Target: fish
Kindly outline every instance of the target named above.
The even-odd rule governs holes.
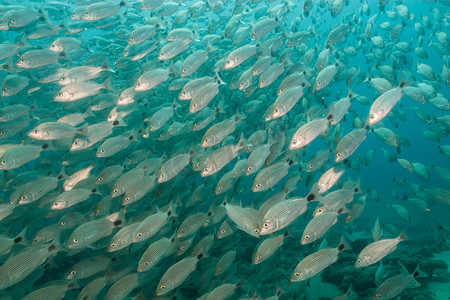
[[[398,243],[405,240],[405,236],[402,232],[397,238],[393,239],[382,239],[375,242],[365,247],[360,253],[355,263],[355,268],[362,268],[373,264],[384,258],[386,256],[397,249]]]
[[[405,83],[401,83],[399,86],[388,90],[385,92],[374,101],[369,111],[369,115],[367,121],[367,125],[373,125],[382,120],[389,113],[402,97],[402,89],[405,87]]]
[[[309,255],[302,259],[296,267],[293,274],[290,278],[290,282],[296,282],[303,281],[307,279],[312,277],[335,262],[337,261],[339,253],[346,250],[350,250],[352,248],[346,242],[344,237],[342,237],[341,240],[336,248],[327,248],[319,250]]]
[[[164,274],[160,280],[157,287],[156,293],[157,297],[168,293],[182,284],[191,273],[195,271],[197,262],[203,258],[203,254],[201,253],[196,256],[189,256],[172,265]]]
[[[395,297],[399,294],[405,289],[409,287],[417,287],[421,284],[414,278],[421,277],[426,277],[427,275],[423,273],[420,269],[420,265],[418,264],[415,270],[410,275],[403,265],[402,268],[406,274],[403,274],[391,277],[382,282],[377,288],[372,298],[373,299],[391,299]]]

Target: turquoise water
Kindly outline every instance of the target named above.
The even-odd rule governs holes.
[[[449,264],[450,201],[449,88],[449,7],[447,1],[314,1],[311,11],[305,12],[305,1],[205,1],[144,1],[108,2],[78,0],[50,2],[6,1],[0,4],[0,55],[2,90],[0,121],[0,178],[2,186],[0,216],[0,299],[36,299],[42,293],[46,299],[246,299],[332,299],[349,291],[346,299],[450,299]],[[383,271],[378,260],[365,268],[354,267],[362,250],[377,240],[374,227],[377,221],[382,231],[378,239],[402,239],[381,257]],[[307,123],[322,119],[326,126],[302,149],[289,149],[299,129]],[[314,231],[320,235],[313,243],[300,243],[312,225],[316,207],[324,205],[330,224]],[[372,125],[367,118],[378,102],[394,90],[399,99],[380,121]],[[341,163],[335,159],[349,133],[363,128],[365,138]],[[346,172],[320,197],[315,185],[326,171],[337,165]],[[287,76],[298,78],[289,88],[298,89],[291,104],[276,93]],[[341,100],[350,102],[336,126],[326,120],[339,113],[329,108],[333,102]],[[309,255],[338,246],[342,236],[349,250],[330,252],[311,263]],[[271,220],[283,225],[266,235],[263,227],[277,206],[284,209]],[[330,152],[313,172],[307,172],[310,161],[322,149]],[[287,114],[274,119],[272,104],[289,106]],[[294,47],[288,47],[288,41],[304,30],[304,39]],[[328,35],[341,25],[339,41],[330,44]],[[385,127],[392,135],[383,142],[376,134]],[[268,63],[258,74],[251,74],[265,56]],[[293,276],[311,268],[313,273],[300,281]],[[407,95],[414,90],[427,98],[420,102]],[[245,176],[246,158],[257,171]],[[278,74],[267,87],[259,83],[261,79]],[[230,177],[240,161],[243,167],[239,177]],[[254,263],[258,250],[266,253],[262,262]],[[346,194],[328,203],[335,190]],[[152,267],[144,266],[145,258],[157,259]],[[431,117],[425,122],[420,119],[419,111]],[[236,67],[228,65],[233,57],[240,61]],[[191,98],[183,100],[183,91],[190,91]],[[205,146],[206,140],[217,139],[213,146]],[[311,194],[322,202],[309,202]],[[283,191],[283,197],[267,200]],[[269,185],[259,192],[257,184]],[[359,179],[360,190],[352,192]],[[286,206],[297,198],[297,206]],[[323,67],[319,64],[329,51]],[[239,91],[239,82],[247,86]],[[255,140],[258,130],[263,137]]]

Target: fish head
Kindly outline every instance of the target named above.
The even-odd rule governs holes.
[[[69,76],[64,75],[59,79],[58,84],[59,85],[66,85],[74,82],[74,80],[73,82]]]
[[[167,286],[168,285],[164,283],[160,283],[157,288],[156,293],[157,296],[160,296],[165,294],[169,292],[170,292],[171,289]]]
[[[235,61],[231,59],[227,59],[223,67],[225,69],[230,69],[235,67],[236,66],[236,62]]]
[[[285,107],[281,106],[275,106],[273,107],[272,118],[274,119],[278,118],[284,115],[285,113],[286,115],[286,111]]]
[[[48,49],[55,52],[62,52],[63,50],[63,48],[61,44],[57,39],[56,41],[55,41],[50,45]]]
[[[357,268],[362,268],[367,266],[370,265],[369,261],[370,259],[371,258],[365,255],[360,255],[357,259],[354,265]]]
[[[315,233],[311,233],[305,232],[302,237],[301,242],[302,245],[305,245],[313,242],[317,239],[315,235]]]
[[[339,148],[335,154],[335,159],[334,157],[335,162],[339,162],[347,158],[348,156],[348,154],[346,150],[344,149],[340,149],[339,151]]]
[[[51,209],[63,209],[64,207],[64,202],[62,201],[57,200],[52,204]]]
[[[295,270],[293,274],[291,276],[289,280],[289,282],[297,282],[302,281],[301,276],[301,272],[297,270]]]
[[[83,247],[83,245],[82,241],[79,236],[75,235],[73,235],[69,240],[66,247],[69,249],[78,249]]]
[[[24,55],[23,55],[17,60],[16,65],[16,67],[21,68],[29,68],[29,67],[31,64],[31,62],[29,58]]]
[[[121,190],[119,188],[115,187],[113,187],[112,192],[111,190],[110,197],[113,198],[118,197],[120,194]]]
[[[74,279],[78,277],[77,274],[78,273],[76,269],[74,269],[70,270],[66,275],[65,278],[69,280],[70,280]]]
[[[256,179],[252,186],[252,191],[254,192],[258,192],[263,191],[267,189],[267,185],[264,182],[256,181]]]
[[[204,106],[202,102],[200,101],[191,101],[190,108],[189,106],[189,111],[190,113],[194,113],[200,111]]]
[[[277,221],[272,219],[267,219],[265,220],[264,220],[263,224],[260,229],[260,235],[266,235],[272,233],[276,231],[278,227]]]
[[[82,13],[81,19],[87,21],[95,21],[96,19],[96,14],[95,10],[88,7],[87,7],[83,14]]]
[[[182,90],[178,96],[178,99],[181,100],[187,100],[191,99],[191,94],[186,90]]]
[[[69,149],[71,151],[81,150],[87,148],[88,144],[87,138],[79,137],[74,139]]]
[[[158,183],[162,183],[167,181],[171,179],[165,172],[161,172],[157,179]]]
[[[107,251],[109,252],[113,252],[119,250],[119,248],[116,242],[111,242],[108,247]]]
[[[262,253],[257,252],[253,255],[252,262],[255,265],[261,263],[264,259],[263,255],[262,254]]]
[[[54,100],[56,102],[65,102],[70,100],[70,93],[67,91],[60,91],[55,95]]]
[[[0,161],[0,170],[2,170],[13,169],[15,166],[15,160],[11,157],[2,157]]]
[[[315,210],[313,214],[313,217],[315,217],[321,214],[326,211],[325,207],[322,205],[323,206],[318,206]]]
[[[324,83],[320,80],[316,80],[314,87],[314,90],[319,91],[317,90],[321,90],[324,87]]]
[[[28,132],[28,136],[37,139],[41,139],[49,135],[47,134],[46,134],[45,130],[37,128],[36,128]]]
[[[371,112],[370,111],[369,116],[367,123],[368,125],[372,125],[380,121],[384,116],[381,112]]]
[[[12,94],[7,86],[4,85],[2,88],[2,89],[1,93],[3,97],[7,97],[12,95]]]
[[[132,240],[133,243],[135,243],[139,242],[144,239],[144,234],[140,231],[138,231],[135,235]]]
[[[294,136],[289,146],[290,149],[297,149],[303,147],[305,143],[305,139],[300,137],[296,137]]]
[[[134,90],[137,91],[144,91],[148,90],[148,84],[144,82],[142,82],[138,80],[138,81],[134,87]]]
[[[384,293],[380,291],[376,291],[372,298],[372,300],[385,300],[390,299],[387,297],[389,296]]]
[[[180,77],[183,77],[181,78],[189,76],[191,74],[191,70],[187,67],[183,67],[181,70],[180,75]]]

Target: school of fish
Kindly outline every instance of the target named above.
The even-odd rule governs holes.
[[[428,241],[430,254],[450,249],[450,224],[438,214],[450,213],[450,0],[403,1],[399,0],[232,0],[127,0],[121,1],[79,0],[35,2],[7,0],[0,2],[0,171],[1,192],[0,215],[0,299],[332,299],[392,299],[414,290],[440,300],[420,286],[425,281],[450,280],[450,273],[443,268],[434,274],[417,259],[412,266],[393,262],[396,254],[423,243],[411,227],[426,227],[415,215],[434,217],[436,229]],[[415,135],[433,144],[435,162],[406,155]],[[377,164],[384,164],[386,177],[392,178],[391,171],[405,176],[393,178],[390,198],[366,172]],[[345,278],[334,283],[336,292],[330,296],[320,284],[320,277],[331,269]],[[370,278],[365,286],[349,279],[348,274]],[[415,4],[428,9],[414,14]],[[412,137],[398,132],[409,127]],[[385,218],[381,210],[394,216]]]

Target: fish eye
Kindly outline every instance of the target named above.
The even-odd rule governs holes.
[[[255,228],[254,231],[255,233],[259,233],[259,229]]]
[[[6,160],[2,160],[4,161],[1,161],[1,164],[5,165],[6,164]]]
[[[259,182],[257,185],[256,183],[256,187],[259,187],[257,188],[261,187],[261,185]]]
[[[163,172],[161,175],[160,173],[160,178],[164,178],[165,176]]]
[[[183,69],[182,72],[185,73],[187,72],[187,69]]]
[[[39,237],[36,237],[32,240],[35,242],[39,241]]]
[[[73,240],[74,243],[78,243],[78,239],[76,238],[74,239]]]
[[[60,225],[64,226],[65,224],[65,222],[60,222]]]
[[[106,150],[102,149],[101,148],[100,153],[104,153],[105,151]]]
[[[144,236],[143,235],[140,231],[137,235],[140,237]]]
[[[128,196],[126,197],[125,197],[124,201],[128,202],[129,200],[130,202],[130,197]]]
[[[73,269],[70,273],[70,275],[75,275],[76,273],[75,269],[74,271]]]
[[[252,167],[250,166],[246,169],[251,170],[252,170]]]
[[[309,239],[310,237],[310,235],[305,235],[304,237],[305,239]]]
[[[208,172],[208,168],[204,168],[203,170],[204,172]]]
[[[115,247],[116,245],[116,243],[112,243],[111,242],[110,247]]]
[[[220,186],[219,185],[218,190],[222,190],[223,188],[224,187]]]
[[[301,274],[299,272],[295,272],[294,275],[295,276],[297,277]]]
[[[160,288],[162,290],[164,290],[165,289],[165,285],[161,285]]]
[[[183,251],[185,247],[183,244],[181,247],[180,245],[180,250]]]
[[[59,204],[58,200],[57,202],[56,200],[53,205],[54,206],[58,206]]]
[[[316,211],[318,212],[322,212],[324,210],[321,208]]]
[[[369,118],[372,119],[376,118],[375,117],[375,115],[374,114],[370,114]]]
[[[144,263],[147,267],[149,264],[149,262],[147,261]]]
[[[118,193],[118,189],[117,188],[113,190],[113,193]]]
[[[269,223],[267,222],[265,223],[264,223],[263,227],[266,228],[267,228],[269,227]]]
[[[376,293],[376,296],[377,298],[381,298],[382,295],[378,293],[377,295]]]
[[[103,178],[102,177],[98,177],[97,181],[103,181]]]
[[[336,157],[341,157],[342,153],[341,154],[340,152],[336,154]]]
[[[220,233],[223,234],[226,232],[223,228],[221,231],[220,229]]]
[[[10,21],[11,23],[15,23],[15,19],[11,19]]]

